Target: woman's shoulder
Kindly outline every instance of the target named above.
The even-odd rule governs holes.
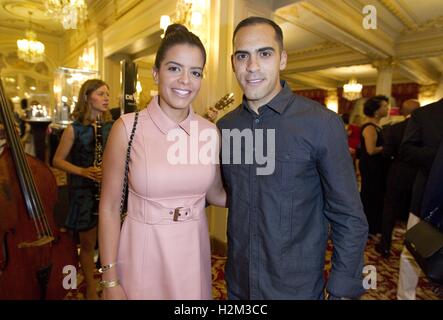
[[[134,121],[136,113],[138,112],[138,118],[145,116],[146,110],[147,109],[143,109],[143,110],[127,113],[120,116],[121,121],[126,125],[130,122],[131,126]]]
[[[375,124],[371,122],[367,122],[365,123],[364,123],[360,129],[362,131],[366,129],[367,127],[370,130],[377,130],[381,128]]]

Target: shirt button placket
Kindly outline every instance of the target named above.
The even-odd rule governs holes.
[[[259,275],[258,273],[260,261],[259,260],[259,242],[257,236],[258,229],[257,204],[258,197],[257,192],[257,181],[256,170],[255,153],[253,159],[254,159],[253,164],[250,168],[250,193],[251,197],[250,201],[251,215],[251,232],[250,236],[251,248],[250,280],[251,292],[251,299],[259,299]],[[260,118],[255,118],[252,123],[253,131],[253,136],[255,137],[255,130],[259,128]],[[254,153],[255,151],[255,139],[254,140]]]

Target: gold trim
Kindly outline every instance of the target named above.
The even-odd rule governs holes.
[[[392,0],[379,0],[380,3],[398,19],[406,26],[410,29],[414,29],[417,28],[417,24],[412,16],[410,14],[409,16],[402,13],[400,9],[401,7],[398,3]],[[407,11],[407,9],[403,8],[404,11]]]

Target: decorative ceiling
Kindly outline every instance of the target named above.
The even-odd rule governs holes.
[[[415,82],[425,85],[441,82],[443,70],[443,6],[442,0],[372,0],[371,4],[377,9],[377,28],[366,30],[362,24],[365,14],[361,11],[369,2],[364,0],[306,0],[300,1],[270,0],[273,5],[276,22],[282,27],[285,37],[285,47],[289,55],[288,66],[281,76],[289,82],[293,89],[306,89],[311,88],[332,89],[344,85],[353,74],[362,84],[375,84],[377,80],[377,70],[375,65],[388,60],[394,66],[393,83]],[[24,30],[29,24],[29,11],[32,11],[32,25],[35,32],[61,37],[65,32],[60,24],[45,14],[43,0],[24,1],[10,0],[0,0],[0,27]],[[105,27],[139,4],[142,0],[87,0],[90,21]]]

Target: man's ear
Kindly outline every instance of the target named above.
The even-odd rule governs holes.
[[[152,73],[155,83],[158,84],[158,69],[154,66],[152,69]]]
[[[234,55],[231,55],[231,64],[233,72],[235,73],[234,59]]]
[[[287,62],[287,54],[285,50],[282,50],[280,60],[280,71],[284,70],[286,68]]]

